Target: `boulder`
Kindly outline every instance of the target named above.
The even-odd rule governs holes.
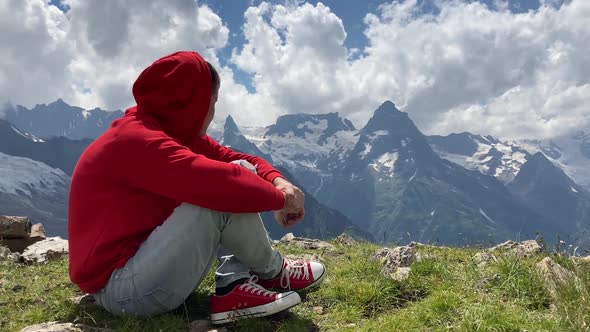
[[[378,250],[371,259],[379,261],[382,265],[382,274],[393,279],[400,281],[407,279],[411,270],[410,267],[416,258],[416,251],[414,246],[400,246],[392,249],[386,247]]]
[[[21,257],[21,258],[25,263],[32,264],[34,263],[43,264],[68,254],[69,247],[68,246],[68,241],[63,239],[60,237],[52,237],[43,240],[32,245],[26,248]]]
[[[26,237],[24,238],[20,238],[6,239],[0,240],[0,245],[6,246],[8,248],[12,251],[18,253],[22,254],[26,248],[38,242],[43,240],[45,238],[39,237]]]
[[[336,236],[335,242],[340,245],[345,246],[351,246],[357,243],[353,238],[348,235],[344,233],[337,237]]]
[[[577,263],[588,264],[590,264],[590,256],[586,256],[584,257],[572,257],[572,260]]]
[[[488,252],[479,252],[475,254],[473,258],[473,262],[480,268],[482,268],[491,262],[496,262],[497,258],[492,254]]]
[[[31,222],[28,217],[10,216],[0,216],[0,238],[6,239],[17,238],[22,238],[29,237],[31,230]]]
[[[544,280],[546,286],[552,296],[557,299],[557,291],[561,285],[565,285],[569,283],[576,283],[580,281],[575,274],[571,271],[563,267],[559,264],[555,262],[549,257],[546,257],[536,265],[536,269],[541,276]]]
[[[284,255],[284,258],[292,260],[297,260],[301,259],[305,261],[320,262],[322,262],[321,257],[320,257],[316,255],[308,254],[304,254],[302,255]]]
[[[82,324],[64,323],[53,321],[34,325],[23,328],[20,332],[108,332],[113,331],[109,329],[98,328],[86,326]]]
[[[335,246],[327,242],[315,239],[311,239],[299,237],[294,236],[293,233],[287,233],[279,242],[286,245],[291,245],[299,247],[303,249],[310,250],[335,250]]]
[[[46,238],[44,227],[43,225],[39,223],[31,226],[25,224],[29,223],[28,218],[22,217],[0,217],[1,218],[16,218],[17,222],[23,223],[23,228],[30,228],[25,232],[20,233],[26,233],[26,235],[19,237],[14,237],[4,238],[0,235],[0,245],[6,246],[13,252],[22,254],[27,247]]]
[[[17,262],[19,258],[20,255],[18,253],[14,253],[8,248],[0,245],[0,262],[3,261],[8,261]]]
[[[491,248],[490,247],[490,251],[510,251],[515,253],[519,257],[529,257],[542,252],[542,248],[535,240],[531,240],[520,242],[515,242],[510,240],[503,243],[497,245]]]
[[[39,237],[40,238],[47,238],[43,224],[39,223],[32,225],[31,230],[30,237],[33,238]]]

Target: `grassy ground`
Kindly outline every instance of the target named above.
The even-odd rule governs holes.
[[[246,320],[226,327],[238,331],[500,331],[590,331],[590,266],[573,264],[568,258],[553,256],[554,260],[574,271],[582,281],[576,285],[565,286],[560,290],[558,300],[553,300],[540,278],[534,271],[534,266],[544,255],[520,260],[508,254],[499,257],[499,261],[479,269],[473,261],[476,249],[418,248],[422,259],[413,264],[410,278],[403,283],[381,277],[379,265],[369,259],[378,247],[370,244],[360,244],[353,247],[340,247],[334,252],[316,252],[327,266],[329,274],[321,288],[303,296],[303,303],[287,312],[268,318]],[[148,319],[118,318],[95,306],[82,306],[74,304],[67,299],[81,294],[69,281],[67,271],[67,260],[63,259],[44,266],[20,266],[9,263],[0,263],[0,331],[17,331],[28,325],[55,320],[72,322],[124,331],[186,331],[192,319],[207,319],[208,295],[213,291],[213,278],[210,274],[198,290],[176,312]],[[303,253],[297,248],[280,247],[281,252],[295,254]]]

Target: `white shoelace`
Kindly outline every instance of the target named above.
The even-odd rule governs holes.
[[[256,275],[252,275],[245,283],[239,286],[239,290],[243,290],[246,292],[250,292],[251,294],[255,294],[259,295],[273,297],[276,293],[277,292],[270,291],[257,284],[258,278]]]
[[[280,281],[280,287],[290,290],[290,281],[291,277],[298,280],[301,279],[309,280],[309,271],[306,267],[306,263],[301,260],[297,261],[286,259],[286,264],[281,274]]]

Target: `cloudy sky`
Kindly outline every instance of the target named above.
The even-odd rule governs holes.
[[[218,67],[222,77],[222,87],[217,116],[220,121],[230,113],[240,125],[269,125],[281,114],[339,112],[359,126],[363,126],[380,103],[389,99],[414,119],[420,129],[429,134],[468,131],[508,138],[540,138],[568,134],[580,130],[590,131],[590,0],[469,0],[344,1],[334,0],[302,2],[293,0],[264,2],[248,0],[216,1],[172,0],[1,0],[0,8],[0,100],[29,107],[62,98],[68,103],[88,108],[123,109],[134,104],[130,87],[141,70],[160,57],[178,50],[197,50]]]

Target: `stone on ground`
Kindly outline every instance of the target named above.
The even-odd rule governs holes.
[[[409,276],[411,264],[416,260],[416,254],[415,247],[409,246],[400,246],[392,249],[386,247],[378,250],[373,257],[373,259],[379,261],[382,265],[382,274],[395,280],[400,281],[406,280]]]
[[[565,285],[569,283],[575,283],[579,282],[577,276],[571,271],[563,267],[559,264],[555,262],[549,257],[545,257],[543,260],[536,264],[536,268],[539,273],[544,279],[545,285],[553,297],[557,299],[557,292],[560,286]]]
[[[108,332],[113,331],[109,329],[98,328],[86,326],[82,324],[64,323],[57,322],[53,321],[34,325],[23,328],[20,332]]]
[[[343,246],[351,246],[357,243],[352,237],[344,233],[335,238],[335,242]]]
[[[287,233],[279,242],[286,245],[291,245],[299,247],[303,249],[310,250],[315,250],[319,249],[326,250],[335,250],[334,245],[321,240],[298,237],[294,236],[293,233]]]
[[[31,264],[33,263],[44,264],[52,260],[57,259],[63,256],[68,254],[68,241],[63,239],[60,237],[51,237],[36,243],[28,247],[25,250],[20,258],[26,263]]]
[[[495,250],[504,251],[511,251],[515,253],[519,257],[529,257],[542,252],[541,246],[534,240],[529,240],[521,242],[516,242],[510,240],[490,248],[490,251],[497,251]]]
[[[29,237],[32,225],[30,219],[26,217],[14,216],[0,216],[0,237],[5,239],[12,238],[20,238]]]

